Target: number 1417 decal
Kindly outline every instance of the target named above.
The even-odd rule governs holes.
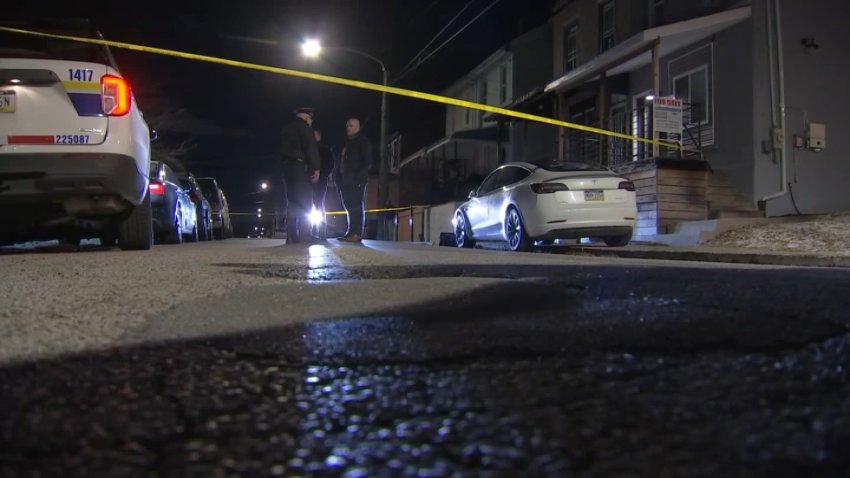
[[[93,75],[93,70],[85,69],[69,69],[69,79],[72,81],[76,81],[91,82]]]

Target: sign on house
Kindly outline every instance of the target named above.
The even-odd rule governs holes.
[[[681,135],[682,131],[682,100],[672,97],[656,97],[653,102],[653,131],[656,133],[664,133]]]

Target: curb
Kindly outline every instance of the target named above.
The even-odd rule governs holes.
[[[795,254],[782,254],[759,252],[716,252],[685,250],[654,250],[618,248],[572,247],[567,249],[567,254],[602,256],[616,256],[625,258],[673,260],[686,261],[709,262],[763,265],[777,265],[807,267],[839,267],[850,268],[850,257],[819,256]]]

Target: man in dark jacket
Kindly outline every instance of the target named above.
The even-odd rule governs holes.
[[[311,240],[308,215],[312,208],[312,183],[317,182],[319,177],[320,161],[317,144],[311,127],[313,120],[313,108],[300,108],[294,111],[296,117],[283,129],[283,176],[286,187],[287,213],[286,229],[287,235],[287,243],[295,243]]]
[[[348,231],[340,240],[348,242],[359,243],[362,239],[365,216],[364,209],[364,193],[372,158],[372,146],[370,142],[360,131],[361,126],[359,118],[351,117],[346,123],[347,140],[336,169],[336,183],[340,191],[342,202],[347,214],[348,222]]]

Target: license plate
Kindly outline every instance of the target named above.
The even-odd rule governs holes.
[[[16,96],[14,91],[0,91],[0,113],[14,113],[16,109]]]
[[[584,195],[585,201],[604,201],[604,190],[585,190]]]

